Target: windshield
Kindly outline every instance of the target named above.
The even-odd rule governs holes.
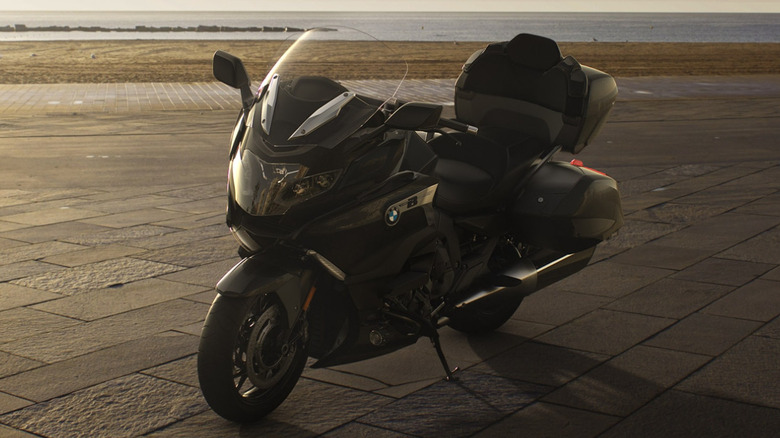
[[[369,129],[381,125],[384,115],[378,114],[387,102],[393,101],[407,73],[407,63],[386,45],[363,32],[347,28],[311,29],[287,41],[284,50],[263,81],[258,91],[258,98],[246,119],[246,132],[238,152],[232,159],[230,175],[231,190],[238,204],[248,213],[255,216],[281,215],[294,205],[305,202],[326,192],[336,185],[350,165],[348,154],[330,151],[354,134],[358,136],[363,128]]]
[[[407,64],[386,45],[363,32],[349,28],[334,27],[313,29],[297,35],[284,43],[282,53],[265,78],[259,89],[260,100],[248,118],[248,122],[263,138],[268,145],[282,146],[315,145],[331,149],[361,127],[387,102],[393,99],[407,73]]]

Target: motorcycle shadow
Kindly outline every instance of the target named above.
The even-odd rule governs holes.
[[[480,336],[467,336],[451,331],[442,331],[442,342],[450,363],[468,367],[456,374],[458,380],[454,382],[438,381],[363,417],[358,421],[372,426],[418,436],[470,436],[489,427],[484,436],[498,436],[534,427],[541,433],[553,433],[572,426],[599,433],[651,400],[675,382],[662,362],[673,359],[674,353],[667,355],[649,347],[637,347],[614,358],[606,355],[574,350],[533,340],[517,335],[499,332]]]

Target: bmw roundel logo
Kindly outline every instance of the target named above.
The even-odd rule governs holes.
[[[400,217],[400,212],[398,208],[396,207],[392,207],[387,210],[387,211],[385,215],[385,220],[388,225],[392,226],[398,223],[398,221]]]

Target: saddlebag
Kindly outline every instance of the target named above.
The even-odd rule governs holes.
[[[560,145],[565,152],[578,153],[597,135],[616,99],[618,87],[611,76],[598,70],[581,65],[571,56],[563,58],[556,42],[544,37],[528,34],[521,34],[507,42],[490,44],[485,48],[474,53],[463,66],[462,72],[457,81],[454,101],[457,119],[480,128],[494,128],[507,129],[531,136],[551,145]]]
[[[608,176],[589,169],[561,162],[551,162],[542,166],[531,178],[515,201],[511,209],[512,229],[518,233],[522,242],[538,247],[568,252],[577,252],[593,246],[613,235],[623,224],[622,210],[616,181]]]

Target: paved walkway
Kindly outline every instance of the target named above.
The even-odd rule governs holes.
[[[774,437],[780,428],[780,118],[780,76],[752,78],[643,78],[621,80],[621,98],[599,139],[577,157],[619,179],[627,222],[617,237],[599,247],[594,262],[587,269],[528,298],[509,323],[490,336],[467,337],[443,328],[442,341],[450,363],[463,369],[459,383],[444,383],[436,354],[426,339],[391,355],[359,363],[318,370],[308,369],[288,400],[264,422],[249,426],[233,425],[212,414],[199,394],[195,366],[198,335],[218,278],[236,262],[236,246],[223,223],[226,143],[238,99],[235,91],[213,84],[144,84],[0,87],[0,437],[85,437],[406,436],[531,436],[614,437],[725,436]],[[450,93],[445,83],[427,82],[433,97],[444,101]]]

